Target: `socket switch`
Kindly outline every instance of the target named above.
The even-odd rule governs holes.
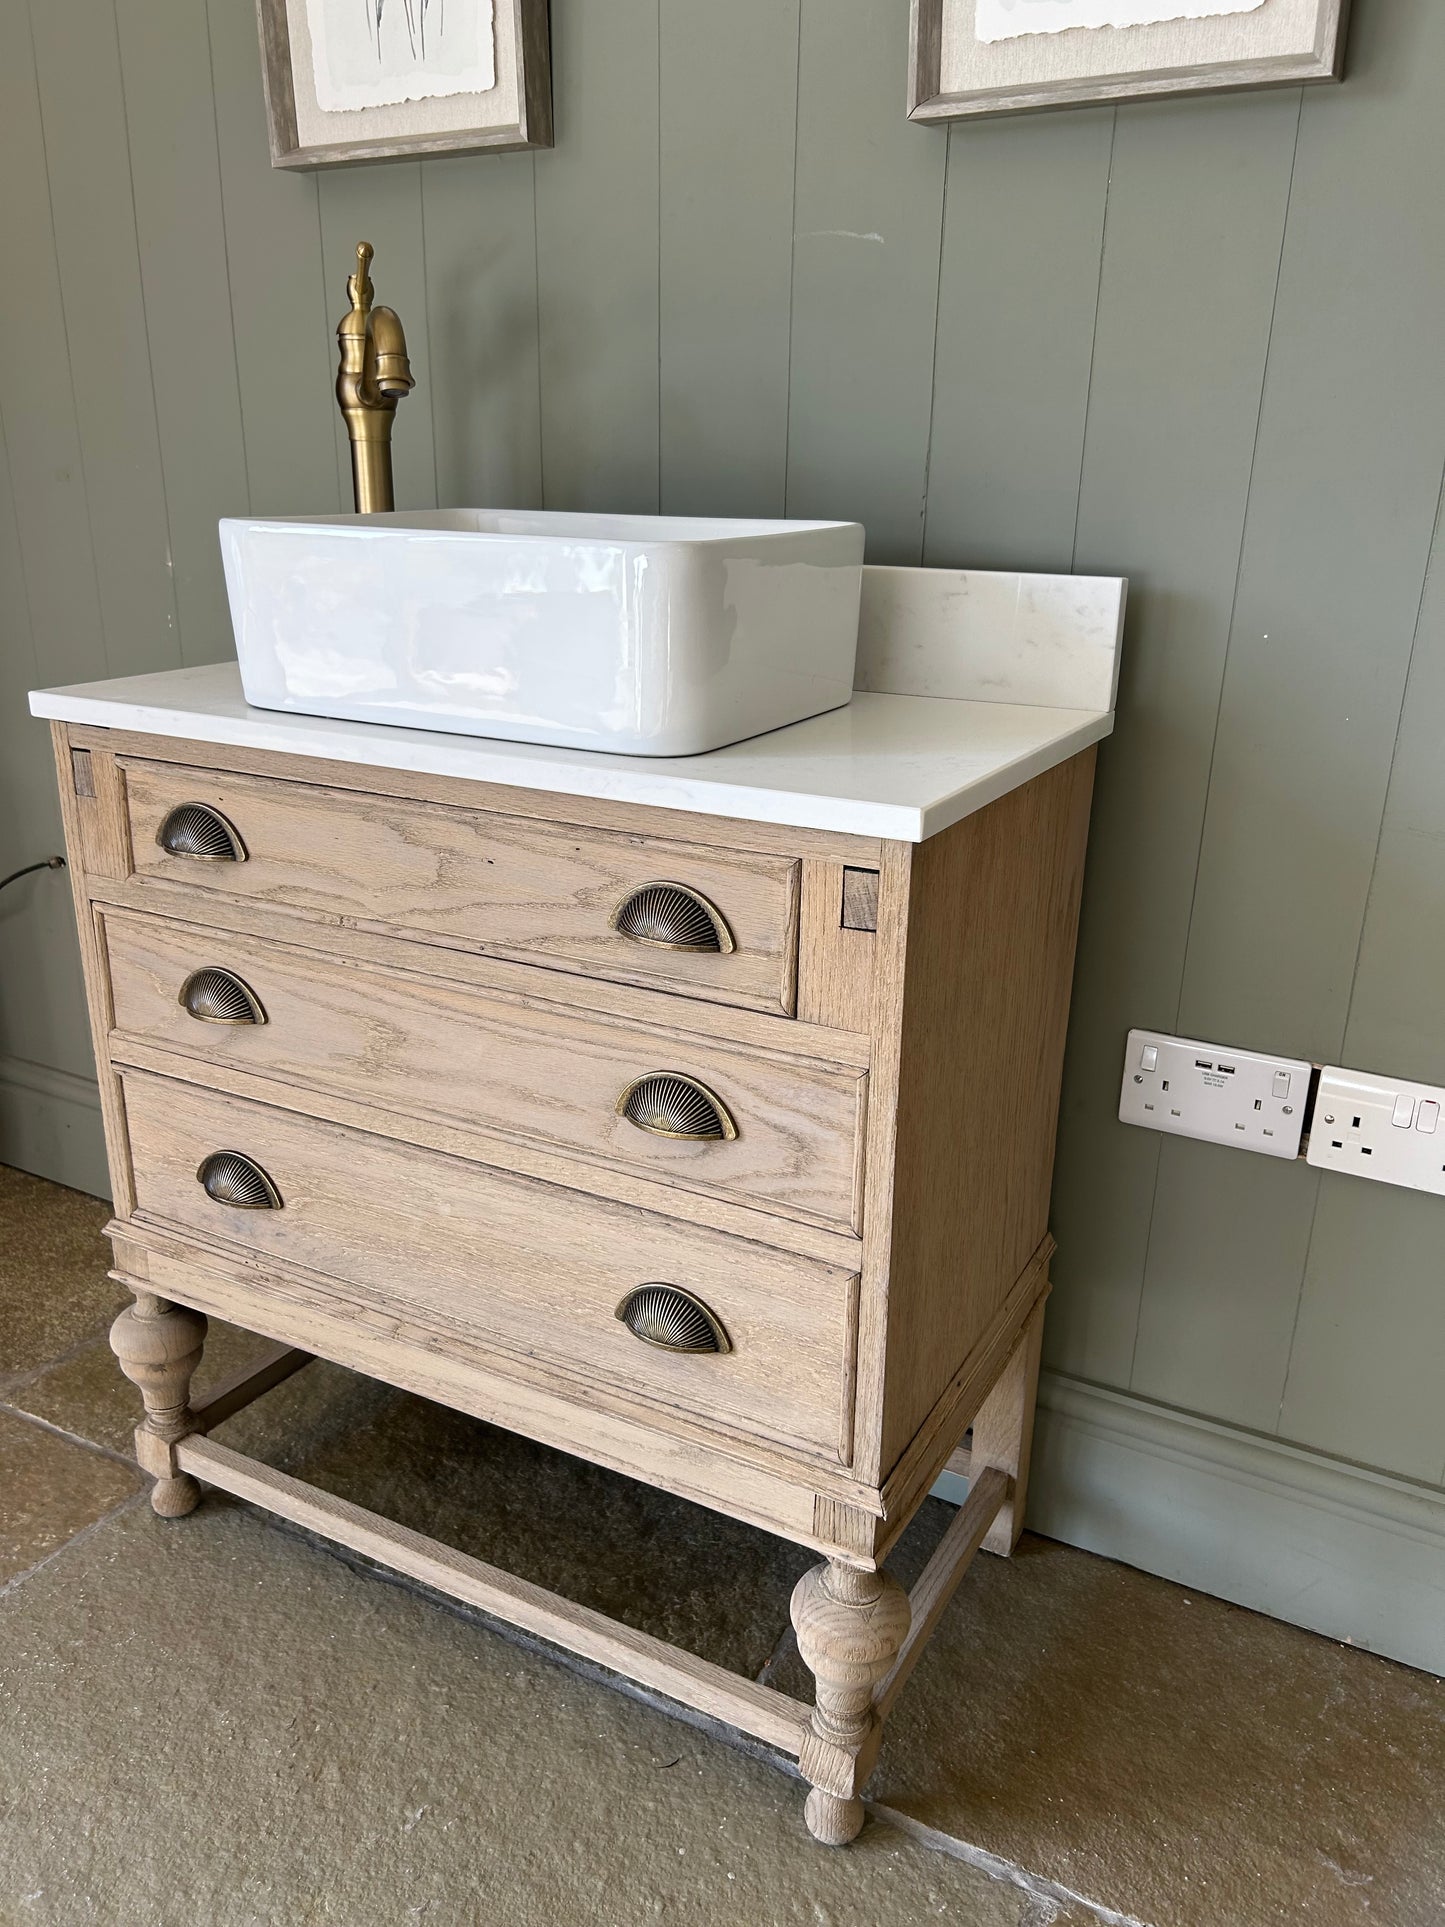
[[[1321,1072],[1307,1156],[1311,1165],[1445,1196],[1445,1089],[1328,1066]]]
[[[1141,1030],[1129,1031],[1119,1111],[1121,1121],[1172,1134],[1193,1137],[1286,1159],[1297,1158],[1313,1067],[1306,1061],[1265,1055]]]

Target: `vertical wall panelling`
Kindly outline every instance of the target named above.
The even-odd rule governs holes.
[[[11,1142],[11,1110],[27,1103],[6,1074],[16,1062],[45,1064],[78,1075],[94,1075],[83,1027],[75,1023],[76,996],[82,993],[68,882],[63,872],[43,872],[12,885],[0,898],[0,1145]],[[0,436],[0,876],[64,848],[58,808],[49,774],[47,732],[29,725],[24,699],[37,674],[10,465]]]
[[[1122,1041],[1132,1023],[1174,1028],[1272,314],[1299,112],[1297,92],[1120,108],[1115,138],[1078,521],[1076,567],[1129,575],[1131,586],[1117,733],[1100,756],[1064,1096],[1054,1215],[1060,1249],[1046,1342],[1056,1367],[1117,1385],[1129,1383],[1159,1152],[1158,1139],[1115,1122]]]
[[[1441,959],[1445,954],[1445,760],[1441,754],[1442,720],[1445,716],[1445,509],[1442,505],[1420,610],[1400,728],[1395,748],[1378,851],[1340,1061],[1445,1084],[1445,1026],[1442,1022]]]
[[[901,108],[908,10],[870,0],[803,0],[798,103],[798,143],[788,435],[788,515],[853,518],[867,525],[870,561],[914,565],[921,557],[933,376],[947,137],[909,123]]]
[[[1314,1235],[1279,1430],[1287,1439],[1422,1480],[1440,1482],[1445,1458],[1445,1409],[1440,1396],[1440,1360],[1445,1354],[1445,1295],[1441,1274],[1441,1199],[1323,1172]]]
[[[1306,97],[1185,982],[1182,1020],[1187,1032],[1329,1059],[1338,1052],[1436,507],[1445,439],[1445,222],[1444,9],[1432,0],[1361,8],[1352,38],[1350,85]]]
[[[658,0],[554,0],[552,19],[558,54],[554,67],[557,147],[535,155],[544,475],[549,508],[655,512],[658,506],[659,449],[658,354]]]
[[[315,176],[270,168],[254,8],[231,0],[208,0],[230,292],[252,509],[276,514],[334,512],[343,505],[336,454],[335,324],[321,259],[317,188]]]
[[[53,224],[107,655],[112,665],[140,671],[176,665],[180,658],[164,488],[129,168],[114,0],[49,0],[31,9]],[[115,155],[116,163],[97,166],[96,155]]]
[[[232,654],[229,618],[219,564],[216,523],[221,516],[246,513],[249,505],[227,265],[207,11],[192,0],[124,0],[117,10],[130,165],[182,660],[191,664],[216,661]]]
[[[1445,1211],[1440,1200],[1324,1175],[1281,1425],[1285,1434],[1352,1458],[1384,1464],[1433,1480],[1445,1478],[1445,1409],[1433,1371],[1445,1349],[1445,1304],[1440,1257]],[[1341,1060],[1432,1081],[1445,1081],[1440,962],[1445,935],[1445,773],[1440,750],[1445,701],[1445,522],[1441,518],[1423,597]]]
[[[1321,1175],[1302,1161],[1287,1163],[1183,1139],[1163,1138],[1130,1389],[1143,1396],[1268,1434],[1276,1429],[1293,1334],[1298,1297]]]
[[[440,158],[422,165],[431,393],[422,399],[432,412],[438,505],[540,507],[542,498],[534,168],[532,154]]]
[[[322,172],[319,183],[324,284],[332,330],[346,310],[346,279],[355,272],[357,243],[369,239],[378,253],[372,270],[377,304],[391,306],[402,318],[416,390],[399,404],[393,431],[393,468],[395,499],[398,509],[436,507],[436,475],[432,423],[432,374],[428,352],[427,289],[421,163],[412,161],[333,169]],[[353,501],[349,447],[339,410],[333,408],[343,505],[350,510]]]
[[[90,521],[51,217],[45,151],[27,0],[0,0],[3,57],[0,61],[0,176],[6,184],[0,207],[0,391],[24,578],[40,673],[57,684],[105,675],[107,664],[91,545]],[[0,722],[0,742],[30,722],[7,715]]]
[[[1111,107],[959,125],[949,132],[944,231],[924,559],[928,565],[1065,570],[1071,568],[1100,269],[1100,254],[1115,116]]]
[[[799,0],[735,0],[723,9],[709,0],[669,0],[662,10],[660,57],[660,311],[661,507],[671,513],[775,516],[783,513],[788,424],[788,347],[791,282]]]

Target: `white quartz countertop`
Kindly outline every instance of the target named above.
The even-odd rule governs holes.
[[[249,707],[243,699],[237,666],[231,662],[34,692],[30,702],[34,715],[74,723],[370,766],[477,780],[548,792],[903,841],[926,839],[1110,734],[1113,711],[939,696],[859,692],[849,706],[723,749],[691,757],[650,759],[331,720]]]

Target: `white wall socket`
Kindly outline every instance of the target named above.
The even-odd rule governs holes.
[[[1119,1110],[1120,1121],[1173,1134],[1188,1136],[1286,1159],[1297,1158],[1312,1072],[1308,1061],[1269,1056],[1143,1030],[1129,1031]]]
[[[1445,1195],[1445,1089],[1327,1066],[1320,1075],[1307,1158],[1312,1166]]]

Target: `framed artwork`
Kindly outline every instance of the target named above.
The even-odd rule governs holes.
[[[911,0],[909,113],[912,120],[946,120],[1175,93],[1195,93],[1341,79],[1349,0]]]
[[[256,0],[273,167],[306,168],[421,155],[552,146],[550,59],[547,0]]]

